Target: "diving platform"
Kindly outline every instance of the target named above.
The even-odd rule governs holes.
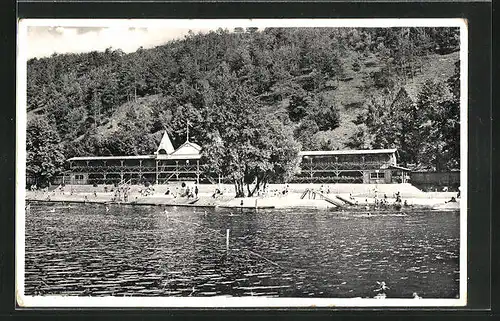
[[[325,200],[325,201],[338,207],[344,207],[347,202],[341,198],[340,199],[338,195],[335,195],[335,198],[331,198],[320,192],[309,189],[306,189],[300,198],[303,199],[307,198],[312,199],[320,199]]]

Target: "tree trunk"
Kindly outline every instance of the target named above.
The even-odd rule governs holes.
[[[235,181],[235,184],[236,198],[245,197],[244,188],[243,179],[239,179]]]
[[[247,186],[248,192],[248,196],[251,197],[253,196],[256,191],[258,191],[260,186],[261,182],[262,179],[258,177],[257,178],[256,183],[252,191],[250,191],[249,183]]]

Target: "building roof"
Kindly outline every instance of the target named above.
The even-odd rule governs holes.
[[[299,152],[299,156],[325,156],[346,155],[355,155],[378,154],[392,154],[397,152],[397,149],[374,149],[372,150],[344,150],[322,151],[303,151]]]
[[[148,159],[171,160],[183,160],[192,159],[196,160],[201,158],[200,152],[202,148],[198,144],[188,141],[184,143],[178,148],[174,150],[173,146],[167,133],[165,132],[159,145],[158,149],[154,155],[145,155],[123,156],[98,156],[78,157],[74,157],[67,160],[70,161],[87,161],[98,160],[102,161],[107,160],[143,160]],[[166,154],[162,154],[158,153],[160,149],[165,149]]]
[[[75,157],[69,158],[68,161],[79,161],[104,160],[133,160],[148,159],[152,159],[156,158],[156,155],[135,155],[131,156],[95,156]]]
[[[187,141],[184,143],[173,152],[172,154],[181,154],[186,153],[191,154],[195,154],[200,152],[202,148],[198,144],[188,141]]]
[[[168,131],[165,131],[158,147],[156,154],[159,154],[159,151],[163,149],[164,151],[165,149],[166,154],[170,154],[174,152],[174,148],[167,132]]]
[[[177,155],[173,154],[169,155],[165,155],[157,154],[159,155],[155,155],[157,160],[196,160],[201,158],[201,154],[187,154]]]
[[[198,154],[190,154],[174,155],[176,154],[166,155],[158,154],[156,155],[145,155],[123,156],[96,156],[74,157],[70,158],[66,161],[94,161],[99,160],[97,161],[112,160],[147,160],[151,159],[168,160],[175,160],[196,159],[200,159],[202,155]]]
[[[200,152],[202,148],[197,144],[192,142],[187,141],[173,152],[169,154],[142,155],[126,156],[100,156],[74,157],[67,160],[70,161],[113,160],[129,160],[152,159],[162,159],[166,160],[169,159],[173,160],[180,159],[200,159],[201,157]],[[348,155],[386,154],[390,154],[397,153],[397,149],[376,149],[372,150],[345,150],[323,151],[303,151],[299,152],[298,156],[325,156]]]
[[[412,170],[410,169],[405,167],[394,165],[390,165],[389,168],[402,170],[403,171],[408,171],[408,172]]]

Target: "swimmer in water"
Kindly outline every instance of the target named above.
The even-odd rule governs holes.
[[[377,283],[380,287],[380,288],[373,290],[376,292],[383,292],[391,288],[385,285],[387,284],[384,281],[380,282],[377,281]]]
[[[416,299],[421,299],[421,297],[415,292],[413,292],[413,298]]]
[[[55,208],[53,208],[49,210],[49,212],[54,213],[55,212]]]
[[[196,291],[195,287],[193,285],[192,290],[192,292],[187,296],[192,296]]]
[[[106,205],[105,209],[107,213],[108,211],[109,213],[109,207]]]

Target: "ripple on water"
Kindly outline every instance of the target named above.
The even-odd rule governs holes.
[[[389,213],[370,219],[349,217],[349,213],[337,216],[330,212],[304,211],[265,211],[243,213],[238,217],[229,217],[227,212],[220,210],[203,215],[182,208],[170,209],[167,220],[162,209],[154,207],[112,207],[109,215],[104,214],[101,206],[75,206],[63,211],[47,212],[51,207],[42,205],[39,212],[33,211],[26,216],[26,247],[25,288],[27,294],[59,294],[79,296],[210,296],[221,295],[344,297],[373,296],[375,281],[386,280],[390,288],[389,297],[410,296],[406,289],[417,286],[419,295],[426,297],[454,297],[458,292],[458,264],[459,242],[458,216],[428,215],[424,213],[412,213],[405,217],[398,217]],[[228,227],[231,231],[231,250],[225,253],[225,231]]]

